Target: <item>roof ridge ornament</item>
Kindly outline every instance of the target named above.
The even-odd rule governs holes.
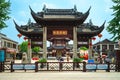
[[[29,7],[30,11],[33,12],[34,12],[31,7],[30,5]]]
[[[91,7],[91,5],[88,10],[88,13],[90,11]]]
[[[104,27],[106,22],[106,19],[104,22],[100,27]]]
[[[74,11],[77,12],[77,8],[75,4],[74,7]]]
[[[92,19],[89,20],[89,25],[93,25]]]
[[[46,5],[44,4],[42,11],[43,10],[44,13],[46,10]]]
[[[90,8],[87,10],[88,11],[83,14],[82,13],[82,17],[79,17],[83,19],[83,23],[85,21],[89,14],[91,7],[90,5]]]
[[[16,23],[14,19],[13,20],[13,21],[16,27],[18,27],[20,26]]]

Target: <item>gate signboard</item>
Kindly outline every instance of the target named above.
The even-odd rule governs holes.
[[[5,58],[5,54],[4,50],[0,50],[0,62],[4,62]]]
[[[14,64],[13,66],[13,70],[23,70],[24,69],[24,65],[22,64]]]
[[[13,70],[34,70],[35,68],[35,64],[13,64]]]
[[[97,67],[97,69],[108,69],[108,65],[106,64],[98,64]]]
[[[96,69],[96,64],[87,64],[86,67],[86,69]]]
[[[24,68],[27,70],[27,69],[32,70],[33,69],[34,70],[35,69],[35,65],[33,64],[26,64]]]

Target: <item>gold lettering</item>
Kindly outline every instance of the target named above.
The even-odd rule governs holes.
[[[67,31],[65,30],[54,30],[53,33],[53,35],[67,35]]]

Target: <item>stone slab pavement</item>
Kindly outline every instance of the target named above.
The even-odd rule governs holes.
[[[72,71],[68,72],[64,71],[63,72],[59,72],[53,71],[55,72],[49,71],[36,72],[32,71],[28,72],[30,71],[25,72],[21,71],[23,72],[19,71],[18,72],[16,71],[14,72],[4,72],[0,73],[0,80],[120,80],[120,72],[84,72]]]

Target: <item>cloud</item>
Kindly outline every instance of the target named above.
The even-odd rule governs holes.
[[[105,12],[110,13],[108,12],[112,12],[112,9],[109,9],[112,7],[113,3],[111,0],[104,0],[105,4],[106,4],[105,7]]]
[[[88,2],[87,0],[70,0],[71,4],[77,4],[75,5],[80,4],[78,5],[83,6],[84,4],[84,6],[89,3]]]
[[[21,11],[20,10],[19,15],[26,18],[26,16],[27,18],[29,13],[25,11]]]
[[[76,5],[78,10],[82,12],[86,11],[91,5],[91,4],[90,0],[70,0],[70,2],[72,5]]]
[[[18,18],[16,18],[13,16],[12,15],[12,19],[15,20],[15,21],[18,25],[21,24],[19,25],[24,24],[22,25],[28,24],[26,22],[22,20],[18,20]]]

